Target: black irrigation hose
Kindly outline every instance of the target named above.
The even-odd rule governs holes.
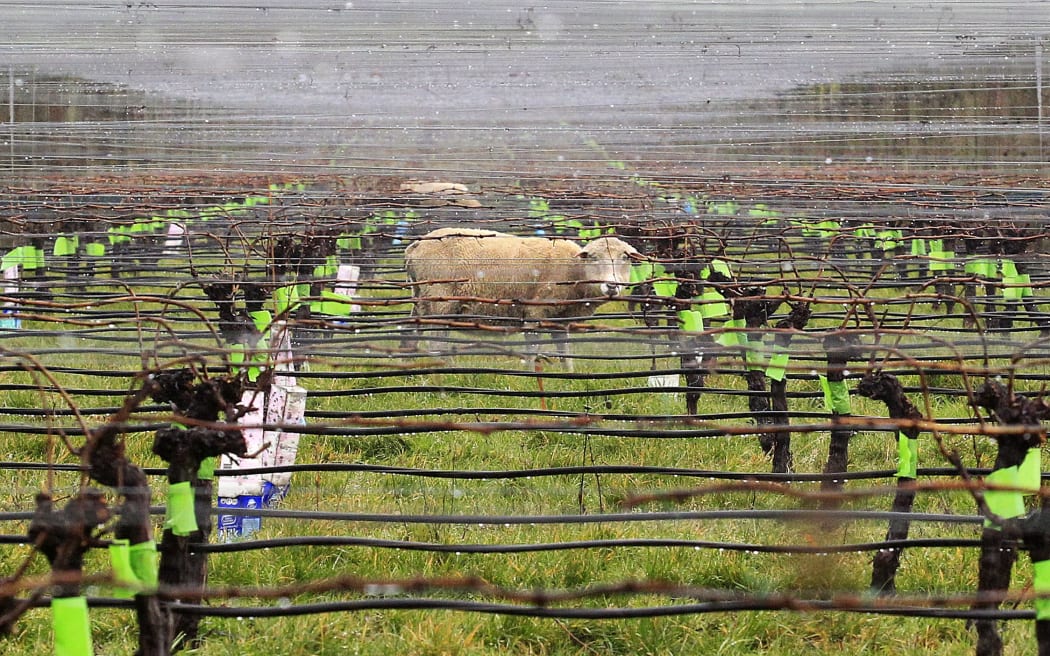
[[[347,472],[412,476],[426,478],[470,480],[498,480],[540,477],[606,474],[653,475],[722,480],[776,482],[817,482],[827,480],[869,480],[890,478],[896,474],[896,470],[876,470],[835,473],[803,473],[735,472],[636,465],[585,465],[497,471],[428,469],[357,463],[312,463],[266,467],[249,467],[232,470],[216,470],[215,475],[220,477],[287,472]],[[0,462],[0,471],[7,470],[79,472],[83,470],[79,465],[65,464]],[[958,478],[958,469],[945,468],[921,468],[917,470],[920,477],[935,477]],[[166,475],[166,470],[159,468],[143,468],[145,474],[157,476]],[[991,472],[991,468],[974,468],[967,471],[974,476],[984,476]],[[1050,470],[1041,474],[1042,480],[1050,480]]]
[[[640,429],[583,426],[570,422],[556,422],[548,424],[539,424],[528,422],[467,421],[458,423],[442,422],[359,427],[319,426],[304,425],[296,426],[296,433],[303,435],[319,435],[339,437],[400,436],[445,432],[469,431],[484,433],[515,431],[554,431],[566,434],[591,436],[657,439],[678,439],[732,437],[747,437],[763,431],[755,429],[730,426],[723,428],[691,428],[687,427]],[[0,424],[0,432],[36,435],[52,435],[60,428],[52,426],[44,426]],[[777,430],[781,432],[809,433],[828,430],[829,423],[795,424]],[[123,432],[134,433],[155,431],[168,427],[168,423],[151,423],[147,424],[127,424]],[[62,432],[68,436],[85,435],[85,430],[78,426],[61,427]],[[894,430],[894,423],[873,423],[873,430]]]
[[[908,519],[914,522],[957,524],[978,524],[984,521],[983,516],[928,513],[897,513],[889,511],[805,510],[741,510],[675,511],[640,513],[607,513],[584,515],[433,515],[374,513],[360,513],[259,508],[255,509],[226,507],[212,509],[212,515],[222,514],[308,521],[334,521],[364,523],[476,526],[515,525],[561,525],[654,522],[740,520],[805,521],[885,521],[893,519]],[[32,520],[34,513],[28,510],[0,512],[0,522]],[[152,515],[164,515],[164,507],[151,507]]]
[[[418,598],[380,598],[368,600],[319,603],[282,607],[222,607],[179,603],[177,612],[190,613],[213,617],[256,618],[304,615],[333,612],[349,612],[365,610],[452,610],[491,614],[549,618],[598,620],[629,619],[746,611],[784,611],[784,600],[747,600],[633,608],[555,608],[465,601]],[[948,619],[1031,620],[1035,618],[1035,611],[988,611],[940,608],[886,608],[851,604],[841,605],[822,600],[797,602],[812,610]]]
[[[699,550],[733,551],[754,554],[799,554],[818,555],[875,551],[910,548],[972,548],[980,545],[980,539],[958,538],[930,538],[819,546],[809,545],[775,545],[653,538],[584,540],[549,543],[523,544],[447,544],[346,536],[300,536],[302,537],[249,540],[191,545],[189,550],[194,553],[236,553],[278,548],[309,547],[359,547],[440,553],[465,554],[511,554],[585,550],[597,548],[677,548]],[[26,535],[0,535],[0,544],[29,545],[33,542]]]
[[[732,551],[756,554],[805,554],[818,555],[844,553],[856,553],[889,549],[918,548],[972,548],[980,545],[980,539],[950,538],[910,539],[889,541],[819,546],[807,545],[772,545],[674,539],[621,539],[587,540],[533,544],[447,544],[339,536],[305,536],[293,538],[280,538],[207,544],[190,547],[193,551],[203,553],[232,553],[264,549],[309,546],[346,546],[460,554],[504,554],[593,549],[598,548],[637,548],[670,547],[700,550]]]
[[[360,600],[269,606],[221,606],[181,603],[172,608],[173,612],[208,617],[244,619],[287,617],[371,610],[446,610],[510,616],[562,619],[619,620],[744,611],[786,611],[789,605],[806,611],[837,612],[950,620],[972,620],[981,619],[1007,621],[1035,619],[1035,612],[1028,610],[975,610],[916,606],[906,607],[890,607],[852,603],[837,604],[827,600],[800,600],[789,602],[783,599],[759,597],[741,600],[630,608],[617,607],[583,608],[531,606],[445,599],[388,597],[377,593],[376,597]],[[116,598],[88,597],[89,608],[132,608],[133,601]],[[44,608],[50,606],[50,598],[42,597],[31,602],[31,607]]]
[[[984,521],[984,516],[929,513],[897,513],[889,511],[811,510],[786,509],[774,510],[740,510],[670,511],[639,513],[605,513],[582,515],[477,515],[430,515],[375,513],[359,513],[271,509],[222,508],[222,514],[256,516],[265,518],[373,523],[457,525],[462,526],[559,525],[654,522],[740,520],[811,521],[845,522],[850,521],[887,521],[891,519],[908,519],[914,522],[957,524],[978,524]],[[0,513],[0,521],[4,521],[8,515],[24,515],[24,513]],[[219,514],[215,508],[213,514]]]

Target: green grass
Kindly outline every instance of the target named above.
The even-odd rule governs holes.
[[[779,611],[697,614],[626,620],[564,620],[442,611],[365,610],[357,612],[272,619],[203,619],[204,644],[187,654],[479,654],[754,654],[923,653],[941,655],[972,653],[975,637],[963,621],[906,618],[843,612]],[[782,555],[670,547],[609,548],[506,555],[447,554],[358,547],[295,547],[211,556],[210,581],[212,585],[289,586],[346,575],[378,580],[475,576],[512,590],[560,590],[628,580],[662,581],[747,594],[792,594],[809,600],[866,593],[872,554]],[[769,464],[752,436],[682,439],[650,439],[579,435],[549,427],[482,434],[464,430],[361,437],[304,435],[298,462],[363,462],[421,468],[495,470],[592,464],[631,464],[753,472],[768,472]],[[285,508],[398,514],[533,515],[611,512],[632,494],[702,485],[708,481],[634,474],[469,481],[358,473],[297,473]],[[748,520],[600,523],[577,525],[423,525],[265,519],[259,538],[311,535],[345,535],[442,543],[530,543],[601,539],[663,538],[773,544],[826,545],[882,539],[886,526],[877,522],[825,525]],[[685,401],[667,392],[602,397],[603,389],[646,385],[644,377],[627,381],[546,379],[545,390],[580,390],[584,396],[549,401],[558,411],[648,415],[652,425],[674,428]],[[495,397],[410,391],[361,397],[311,397],[309,409],[346,413],[407,408],[472,408],[462,421],[502,419],[492,408],[538,409],[540,400],[524,396]],[[913,595],[967,593],[977,585],[975,550],[907,551],[897,582],[900,592]],[[391,385],[447,385],[531,392],[538,388],[535,377],[434,373],[383,380],[302,378],[312,392]],[[59,499],[76,493],[75,475],[4,471],[0,511],[28,510],[36,492],[49,485]],[[96,654],[130,654],[135,650],[135,623],[130,611],[101,609],[91,611]],[[802,508],[799,500],[769,493],[723,492],[643,509]],[[0,432],[0,453],[5,460],[74,463],[56,436]],[[27,656],[49,648],[49,612],[32,609],[3,642],[4,654]],[[861,432],[852,440],[850,470],[893,468],[896,446],[885,434]],[[827,455],[826,432],[793,436],[796,471],[819,472]],[[919,494],[916,511],[972,514],[973,500],[957,491]],[[990,439],[958,436],[944,438],[970,465],[990,465],[996,451]],[[646,607],[688,602],[660,596],[608,595],[578,601],[583,607]],[[3,408],[65,407],[53,392],[13,391],[0,398]],[[1003,629],[1008,654],[1032,653],[1035,640],[1030,622],[1010,622]],[[93,354],[78,358],[75,367],[136,371],[139,357]],[[619,372],[648,369],[647,359],[618,361],[580,360],[576,371]],[[703,413],[745,412],[746,398],[708,393],[700,400]],[[913,537],[977,537],[977,526],[917,525]],[[134,432],[127,437],[131,458],[145,466],[161,466],[149,452],[152,435]],[[957,397],[937,396],[930,399],[939,419],[968,417],[968,409]],[[12,573],[29,554],[27,546],[0,547],[0,574]],[[452,362],[457,366],[522,366],[509,357],[465,357]],[[359,593],[330,593],[290,597],[293,604],[366,598]],[[716,373],[707,382],[714,388],[744,389],[742,376]],[[854,413],[885,416],[883,405],[854,397]],[[85,388],[100,385],[92,376],[63,373],[62,384]],[[944,464],[928,436],[921,445],[923,466]],[[848,502],[843,507],[888,509],[887,496]],[[1030,567],[1023,555],[1013,577],[1014,591],[1030,581]],[[73,398],[84,407],[118,403],[121,395]],[[8,349],[31,352],[47,337],[5,342]],[[466,591],[443,591],[432,596],[489,601],[490,597]],[[213,600],[213,605],[273,605],[273,599]],[[821,411],[819,399],[793,399],[793,410]],[[88,559],[87,572],[106,571],[106,562],[94,551]],[[7,372],[4,382],[40,383],[27,373]],[[790,391],[817,391],[815,381],[792,381]],[[42,419],[9,414],[4,421],[40,425]],[[327,364],[338,371],[369,366],[342,360]],[[938,384],[958,387],[958,376],[940,374]],[[24,532],[25,523],[7,522],[2,533]],[[36,576],[47,570],[39,556],[28,570]],[[44,360],[55,367],[64,360],[56,355]],[[634,423],[609,421],[605,425],[622,428]],[[816,490],[816,484],[796,484],[797,489]],[[379,357],[370,366],[387,366]]]

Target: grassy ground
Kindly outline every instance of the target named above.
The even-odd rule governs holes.
[[[647,619],[603,620],[535,618],[456,611],[372,609],[282,618],[204,618],[202,644],[187,654],[249,654],[707,654],[972,653],[975,637],[964,621],[908,618],[839,611],[765,611],[676,614]],[[639,580],[757,595],[789,594],[805,600],[867,594],[872,554],[772,554],[672,546],[627,546],[504,555],[448,553],[363,547],[295,547],[212,555],[209,560],[211,585],[289,586],[346,575],[375,580],[472,576],[514,591],[559,590]],[[304,435],[299,463],[363,463],[425,469],[504,470],[585,465],[639,465],[766,473],[770,467],[753,434],[708,438],[588,436],[551,426],[490,433],[451,429],[384,435]],[[703,479],[636,474],[567,475],[506,480],[460,480],[387,474],[297,472],[285,509],[412,515],[592,515],[621,511],[620,502],[635,494],[709,484]],[[585,540],[670,539],[811,547],[881,540],[886,530],[882,522],[827,523],[760,520],[678,520],[573,524],[431,524],[317,521],[266,518],[257,538],[333,535],[448,544],[531,544]],[[389,343],[348,345],[336,338],[300,381],[312,394],[308,410],[343,416],[351,427],[355,413],[458,408],[460,421],[535,420],[537,378],[494,373],[410,372],[389,379],[325,378],[325,372],[390,371]],[[547,400],[548,409],[635,419],[597,419],[599,429],[747,427],[747,417],[690,424],[680,417],[685,401],[674,393],[626,390],[646,386],[646,377],[607,381],[597,374],[646,372],[650,365],[643,347],[597,341],[579,346],[576,371],[597,376],[544,379],[546,392],[579,392],[580,396]],[[27,333],[3,342],[5,363],[29,362],[18,354],[35,353],[46,366],[73,368],[56,376],[67,388],[126,390],[154,347],[173,358],[184,350],[159,346],[152,332],[140,341],[113,347],[118,353],[85,351],[89,339]],[[976,585],[977,555],[974,549],[942,548],[906,552],[897,583],[902,595],[969,593]],[[80,480],[72,474],[5,470],[0,488],[0,512],[30,509],[37,490],[50,489],[59,501],[75,493]],[[641,510],[795,509],[807,504],[779,494],[751,491],[702,495],[678,504],[650,504]],[[56,433],[0,431],[0,458],[7,461],[74,463]],[[131,654],[136,645],[136,626],[130,610],[92,610],[93,635],[97,654]],[[6,422],[39,426],[73,424],[69,416],[53,419],[18,414],[18,409],[66,408],[66,400],[54,392],[20,389],[1,393]],[[897,448],[888,434],[862,431],[851,442],[850,471],[894,469]],[[820,364],[815,342],[799,339],[796,345],[798,368],[788,390],[810,394],[790,401],[793,412],[823,412],[811,370]],[[47,610],[32,610],[3,642],[4,653],[25,656],[47,649],[52,637]],[[290,595],[286,599],[216,599],[215,606],[275,606],[350,600],[395,600],[409,595],[375,591]],[[819,430],[794,435],[795,469],[800,472],[821,472],[827,455],[828,432]],[[916,512],[973,514],[974,502],[967,494],[944,491],[919,494]],[[590,608],[670,606],[691,600],[661,595],[590,596],[575,605]],[[990,466],[996,449],[991,439],[949,435],[944,442],[972,466]],[[1033,653],[1035,640],[1029,621],[1003,624],[1007,654]],[[747,412],[747,397],[714,392],[701,399],[701,414]],[[928,400],[938,420],[967,418],[971,412],[959,396],[932,394]],[[923,524],[913,526],[912,537],[978,537],[978,526]],[[134,431],[126,438],[132,459],[145,467],[163,466],[149,451],[152,434]],[[524,369],[519,357],[459,356],[444,365]],[[31,553],[26,546],[5,546],[0,549],[0,574],[12,573]],[[946,352],[929,333],[898,345],[917,357]],[[104,396],[73,392],[72,400],[82,409],[119,405],[121,393]],[[746,386],[738,373],[717,373],[706,381],[714,389],[740,391]],[[15,370],[3,372],[5,384],[44,385],[41,376]],[[431,592],[434,598],[493,602],[492,597],[469,591]],[[845,508],[889,509],[888,494],[844,503]],[[408,390],[345,397],[323,393],[398,385]],[[946,466],[927,435],[921,445],[923,466]],[[854,397],[854,414],[883,417],[885,406]],[[418,390],[440,386],[512,392],[509,396]],[[1023,556],[1014,572],[1014,591],[1030,582],[1030,567]],[[956,374],[938,374],[929,384],[958,390],[963,384]],[[105,571],[106,563],[92,551],[85,571]],[[5,522],[2,534],[24,534],[25,522]],[[1042,361],[1019,365],[1023,371],[1042,373]],[[47,571],[38,557],[29,568],[30,575]],[[849,489],[893,482],[887,481],[849,483]],[[658,366],[677,367],[677,357],[664,357]],[[106,413],[87,414],[89,424],[102,421]],[[817,490],[816,483],[799,483],[792,489]],[[445,420],[436,414],[405,421]],[[105,382],[90,372],[114,372]],[[550,372],[566,373],[562,364],[550,364]],[[919,385],[919,377],[907,375],[906,385]],[[195,346],[204,354],[206,338]]]
[[[844,612],[791,611],[725,612],[623,620],[546,619],[466,612],[375,609],[274,619],[203,619],[204,642],[192,654],[726,654],[928,653],[942,655],[972,653],[975,637],[963,621],[904,618]],[[212,585],[283,586],[347,575],[376,580],[472,576],[513,590],[558,590],[631,580],[662,581],[739,593],[787,593],[811,600],[867,591],[871,554],[779,555],[680,547],[614,547],[508,555],[478,555],[354,547],[290,547],[211,556]],[[579,435],[550,428],[482,434],[466,431],[359,437],[306,435],[300,447],[299,462],[363,462],[421,468],[495,470],[594,464],[639,464],[762,473],[770,469],[753,436],[653,439]],[[635,493],[693,486],[707,481],[644,475],[578,475],[494,481],[469,481],[358,473],[298,473],[284,508],[401,514],[524,515],[618,512],[620,501]],[[514,544],[603,539],[658,538],[772,544],[817,545],[881,540],[886,527],[877,521],[828,525],[750,520],[671,521],[566,525],[434,525],[265,519],[258,538],[335,535],[444,543]],[[402,392],[367,396],[311,398],[310,410],[347,413],[406,408],[473,408],[473,418],[487,421],[486,407],[537,409],[538,398]],[[974,549],[909,550],[897,581],[902,594],[965,593],[974,589],[977,569]],[[545,389],[587,391],[587,396],[550,402],[558,409],[667,417],[681,412],[682,400],[670,393],[620,394],[602,398],[604,390],[625,384],[587,379],[545,381]],[[0,503],[4,511],[30,509],[34,492],[49,486],[59,498],[77,490],[73,475],[5,471]],[[136,627],[129,610],[92,610],[96,654],[133,653]],[[648,506],[642,510],[673,509],[798,508],[799,501],[766,493],[742,492],[699,496],[680,505]],[[535,378],[436,372],[383,382],[535,391]],[[73,462],[55,435],[0,434],[3,460]],[[893,468],[896,447],[885,434],[860,432],[851,445],[851,471]],[[37,654],[51,642],[47,610],[32,610],[4,642],[5,654]],[[826,432],[797,434],[793,442],[797,471],[820,472],[827,452]],[[973,500],[955,492],[919,494],[916,511],[973,513]],[[579,605],[596,608],[662,606],[689,601],[661,596],[613,595],[588,598]],[[381,598],[357,593],[325,593],[270,600],[236,599],[214,605],[271,605]],[[961,436],[945,440],[971,464],[988,465],[995,454],[991,440]],[[1004,624],[1007,654],[1032,653],[1035,639],[1029,622]],[[54,394],[6,392],[3,408],[63,407]],[[977,537],[977,526],[918,525],[912,537]],[[745,397],[711,394],[702,400],[703,413],[746,411]],[[303,378],[303,384],[314,392],[376,385],[376,381]],[[99,355],[80,359],[77,366],[137,369],[137,358]],[[148,453],[149,433],[127,436],[133,459],[146,466],[162,465]],[[932,398],[940,419],[967,417],[967,407],[955,397]],[[30,551],[25,546],[0,549],[0,571],[11,573]],[[597,373],[648,366],[632,361],[608,363],[582,360],[576,368]],[[707,381],[714,388],[743,389],[741,376],[720,373]],[[464,359],[455,365],[517,366],[513,358]],[[882,405],[855,398],[854,413],[885,416]],[[1014,573],[1015,590],[1029,583],[1030,569],[1024,557]],[[888,509],[889,497],[847,503],[846,507]],[[928,438],[923,443],[924,465],[943,466]],[[490,597],[452,590],[432,596],[484,601]],[[792,409],[820,411],[817,398],[794,399]],[[63,383],[72,387],[98,385],[88,377],[66,376]],[[84,407],[115,403],[118,397],[77,399]],[[92,553],[87,571],[104,571],[105,563]],[[816,390],[814,381],[796,381],[791,391]],[[3,533],[24,532],[24,523],[7,522]],[[9,373],[5,381],[30,380],[29,374]],[[41,423],[38,418],[13,416],[7,421]],[[29,571],[43,572],[39,558]]]

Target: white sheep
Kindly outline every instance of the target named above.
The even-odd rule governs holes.
[[[480,323],[503,323],[513,319],[525,328],[543,320],[583,318],[593,315],[599,306],[620,294],[629,284],[631,261],[641,256],[635,248],[615,237],[602,237],[582,246],[570,240],[541,237],[523,237],[487,230],[464,228],[443,228],[424,235],[405,249],[406,267],[415,298],[413,316],[469,317]]]

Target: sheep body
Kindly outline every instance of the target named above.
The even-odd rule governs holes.
[[[602,237],[582,248],[573,241],[540,237],[522,237],[494,231],[466,228],[444,228],[427,233],[405,250],[406,267],[415,295],[414,314],[418,316],[462,315],[530,321],[589,317],[602,304],[620,293],[629,283],[630,261],[639,254],[631,245],[613,237]]]

